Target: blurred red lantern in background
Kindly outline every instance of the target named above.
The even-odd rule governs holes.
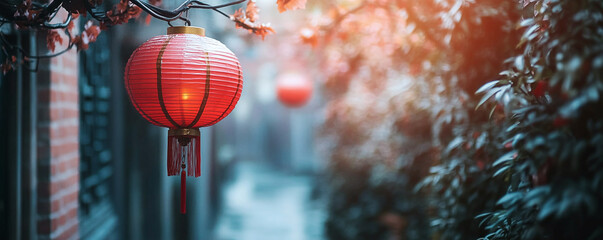
[[[304,75],[299,73],[293,72],[288,72],[278,76],[277,81],[277,95],[279,100],[285,105],[289,107],[300,107],[307,103],[310,98],[312,94],[313,88],[312,82]]]
[[[125,73],[125,86],[131,101],[135,108],[146,120],[155,125],[169,128],[168,135],[168,156],[167,162],[168,176],[181,174],[181,212],[185,213],[185,180],[186,175],[200,177],[200,133],[199,128],[213,125],[228,115],[234,108],[241,94],[243,81],[241,69],[238,59],[228,48],[218,41],[204,36],[204,29],[195,27],[183,26],[168,28],[168,34],[154,37],[143,44],[133,52],[126,66]]]

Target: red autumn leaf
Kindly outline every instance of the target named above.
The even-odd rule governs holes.
[[[31,8],[31,0],[23,0],[22,3],[17,6],[17,11],[19,11],[15,13],[15,16],[18,16],[18,14],[23,14],[27,9]]]
[[[142,11],[139,7],[133,4],[126,0],[122,0],[112,8],[113,9],[106,12],[107,18],[109,19],[108,23],[104,22],[104,21],[100,23],[102,29],[106,29],[107,25],[116,25],[125,23],[129,21],[130,19],[139,17]]]
[[[106,16],[109,18],[110,22],[115,23],[118,19],[115,15],[113,10],[110,10],[106,12]]]
[[[9,72],[13,67],[11,63],[10,63],[7,58],[6,61],[4,63],[0,64],[1,68],[2,68],[3,74],[5,74]]]
[[[540,186],[546,184],[548,181],[549,170],[553,167],[553,159],[549,158],[545,163],[543,166],[541,166],[537,173],[533,174],[532,175],[532,183],[536,186]]]
[[[534,186],[540,186],[546,183],[546,181],[540,179],[538,174],[532,174],[531,177],[532,182]]]
[[[101,30],[105,30],[110,29],[108,28],[112,25],[109,22],[105,21],[99,23],[100,27]]]
[[[540,81],[538,82],[537,82],[532,90],[532,94],[536,97],[543,97],[548,88],[548,83],[545,81]]]
[[[86,49],[88,48],[87,44],[84,44],[81,35],[78,35],[72,38],[72,44],[74,44],[79,50]]]
[[[79,50],[87,50],[89,46],[89,39],[86,33],[84,31],[82,34],[77,36],[73,38],[73,43],[77,48]]]
[[[464,144],[464,149],[467,150],[471,149],[471,144],[467,142]]]
[[[36,18],[37,16],[41,11],[42,10],[37,10],[29,9],[27,10],[26,10],[25,14],[30,21]]]
[[[231,20],[235,22],[235,26],[238,28],[248,29],[247,30],[254,34],[262,37],[262,40],[264,40],[265,36],[276,31],[268,24],[264,24],[254,23],[249,20],[245,15],[245,14],[242,9],[238,9],[234,14],[230,16]]]
[[[303,43],[311,45],[313,47],[315,47],[318,43],[318,38],[316,29],[308,28],[302,28],[300,31],[299,35]]]
[[[86,14],[86,6],[84,1],[88,1],[86,0],[72,0],[70,1],[63,1],[62,6],[63,8],[69,12],[74,13]]]
[[[477,167],[481,170],[484,170],[485,166],[485,165],[484,161],[480,160],[476,161],[476,163]]]
[[[47,45],[48,49],[52,52],[54,52],[56,47],[56,42],[60,42],[58,43],[61,44],[63,43],[63,40],[57,30],[50,30],[47,35],[46,41],[47,39]]]
[[[117,5],[116,3],[115,9],[117,10],[117,13],[122,13],[127,11],[128,9],[128,1],[125,1],[124,0],[120,1]]]
[[[407,5],[405,1],[406,0],[397,0],[396,2],[396,6],[399,8],[403,8]]]
[[[420,72],[421,74],[422,67],[423,66],[419,63],[414,62],[410,64],[409,69],[409,73],[413,76],[417,76]]]
[[[97,36],[100,34],[100,30],[99,26],[93,24],[93,22],[89,20],[86,24],[85,27],[85,31],[90,38],[93,39],[92,42],[96,41]]]
[[[70,33],[73,29],[74,27],[74,21],[72,21],[74,20],[70,21],[67,27],[67,29]]]
[[[506,149],[511,149],[512,147],[512,142],[510,141],[508,142],[504,145],[505,150]]]
[[[275,33],[274,29],[268,25],[264,24],[262,24],[253,28],[252,32],[257,35],[262,37],[262,40],[264,40],[265,36],[271,33]]]
[[[32,8],[31,0],[25,0],[18,4],[17,7],[16,11],[15,11],[13,16],[16,17],[25,17],[30,21],[34,18],[34,14],[33,14],[29,11],[33,11]],[[24,25],[23,22],[17,22],[18,27],[19,26]],[[21,26],[24,27],[26,26]]]
[[[476,139],[482,134],[479,132],[474,132],[473,134],[473,138]]]
[[[258,12],[259,14],[259,9],[258,9],[256,4],[254,0],[249,0],[246,8],[245,13],[247,17],[252,23],[258,20],[259,17]]]
[[[244,13],[242,9],[237,9],[239,10],[236,10],[234,14],[231,17],[231,19],[235,21],[239,21],[244,22],[246,18]]]
[[[101,30],[99,26],[93,24],[93,22],[89,20],[85,25],[84,27],[84,31],[79,35],[72,38],[72,43],[76,46],[78,50],[84,50],[88,49],[90,43],[94,42],[96,41],[99,34],[100,34]]]
[[[12,55],[14,56],[11,56],[11,60],[14,64],[17,60],[16,56]]]
[[[308,0],[277,0],[278,7],[278,11],[282,13],[283,12],[288,10],[303,9],[305,8],[306,2]]]
[[[555,118],[553,122],[553,126],[557,128],[567,125],[569,122],[570,121],[566,118],[559,116]]]
[[[137,6],[131,5],[128,10],[129,19],[132,18],[136,18],[141,14],[142,10]]]
[[[148,2],[153,5],[156,6],[160,6],[162,4],[162,0],[149,0]]]
[[[151,20],[151,15],[149,14],[148,13],[145,19],[145,25],[149,26],[148,25],[150,24]]]

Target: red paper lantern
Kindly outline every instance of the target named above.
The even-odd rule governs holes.
[[[167,35],[156,36],[147,41],[134,51],[127,63],[125,71],[125,86],[131,101],[135,108],[146,120],[155,125],[169,128],[168,135],[168,151],[167,162],[168,176],[181,174],[181,212],[185,214],[185,175],[200,177],[200,133],[199,128],[214,125],[228,115],[234,108],[240,97],[243,83],[241,69],[238,59],[228,48],[218,41],[204,36],[204,29],[195,27],[182,26],[168,28]]]
[[[277,78],[277,95],[279,100],[285,105],[289,107],[300,107],[307,103],[311,96],[313,89],[312,82],[303,75],[298,73],[291,72],[283,74]]]

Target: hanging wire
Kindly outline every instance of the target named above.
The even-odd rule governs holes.
[[[129,0],[134,4],[153,16],[154,17],[168,22],[175,19],[180,18],[182,13],[187,11],[192,8],[206,9],[210,9],[218,12],[225,16],[230,17],[217,9],[242,3],[248,0],[239,0],[223,4],[217,5],[210,5],[200,1],[196,0],[187,0],[182,3],[175,9],[171,11],[162,9],[145,2],[138,0]]]
[[[185,11],[185,17],[186,21],[185,22],[185,26],[189,26],[191,25],[191,24],[188,18],[188,11],[189,10]],[[188,25],[187,24],[188,22]]]

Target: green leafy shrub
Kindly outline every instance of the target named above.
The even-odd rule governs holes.
[[[330,78],[346,82],[345,89],[327,84],[327,92],[335,93],[329,102],[324,137],[332,142],[329,185],[331,190],[327,235],[332,239],[524,239],[602,239],[603,233],[603,108],[600,96],[603,89],[603,2],[594,0],[527,0],[517,3],[505,1],[398,1],[395,5],[407,14],[406,20],[426,43],[399,49],[387,57],[394,65],[386,65],[391,70],[356,68]],[[363,66],[369,58],[360,53],[349,59],[349,66]]]
[[[532,2],[527,8],[533,9],[534,14],[522,21],[520,26],[525,30],[518,46],[524,50],[521,54],[509,60],[509,68],[501,73],[502,79],[485,86],[487,94],[494,92],[498,103],[504,105],[512,116],[508,121],[511,125],[507,130],[507,138],[514,148],[501,158],[497,167],[508,179],[509,184],[508,193],[498,200],[502,208],[485,215],[485,222],[491,231],[486,239],[603,239],[603,140],[603,116],[601,110],[603,106],[600,96],[603,86],[603,2],[590,0],[572,1],[553,0]]]

